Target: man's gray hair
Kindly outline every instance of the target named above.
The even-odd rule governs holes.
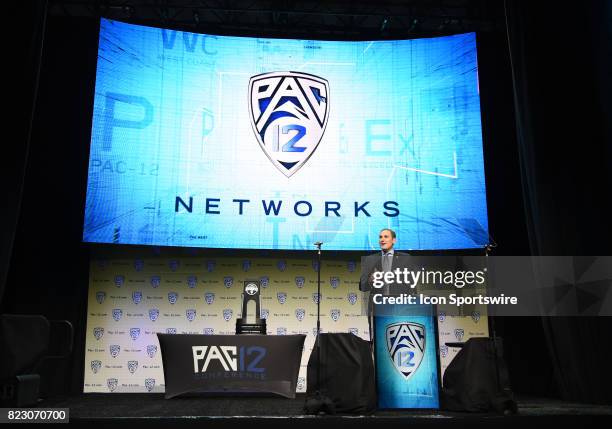
[[[396,238],[396,234],[395,231],[389,228],[384,228],[380,230],[379,234],[383,232],[384,231],[389,231],[391,234],[392,238]]]

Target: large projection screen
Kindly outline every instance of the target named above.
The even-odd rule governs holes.
[[[321,241],[330,250],[366,250],[376,247],[379,229],[388,227],[398,232],[398,249],[450,249],[483,247],[488,241],[488,230],[475,33],[425,39],[382,41],[324,41],[231,37],[199,34],[129,24],[101,19],[83,240],[89,242],[220,248],[311,249],[313,241]]]

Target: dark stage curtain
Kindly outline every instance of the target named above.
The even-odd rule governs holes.
[[[11,18],[12,27],[10,48],[16,51],[6,56],[14,62],[6,64],[12,78],[5,83],[9,92],[13,91],[13,102],[6,106],[11,112],[8,126],[14,130],[4,143],[0,181],[2,185],[2,210],[0,210],[0,304],[3,298],[21,206],[25,173],[27,165],[32,128],[32,123],[38,90],[39,72],[41,63],[47,11],[47,0],[26,2],[17,7],[16,15]]]
[[[607,207],[611,199],[612,179],[611,85],[612,79],[612,1],[566,2],[532,2],[516,0],[506,0],[505,9],[514,88],[517,136],[526,220],[532,255],[610,255],[612,215]],[[612,403],[612,378],[608,362],[612,353],[610,337],[611,317],[542,318],[545,335],[558,387],[563,399],[583,402]],[[529,351],[525,349],[525,358],[529,360]]]

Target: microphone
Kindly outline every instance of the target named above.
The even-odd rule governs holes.
[[[324,243],[322,242],[318,241],[313,244],[318,247],[322,245]]]

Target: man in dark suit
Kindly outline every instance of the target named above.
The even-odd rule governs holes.
[[[410,255],[406,253],[395,251],[394,249],[397,239],[395,231],[386,228],[379,231],[379,244],[381,251],[361,258],[361,274],[359,288],[364,294],[362,311],[364,316],[367,315],[370,333],[370,340],[372,341],[374,337],[373,328],[374,307],[372,299],[372,294],[394,295],[398,295],[402,293],[411,293],[411,290],[404,284],[397,284],[394,282],[386,283],[380,288],[375,288],[373,284],[375,272],[391,272],[399,267],[401,269],[410,267]]]
[[[410,267],[410,255],[406,253],[395,251],[394,246],[397,240],[395,231],[385,228],[380,231],[379,236],[379,244],[381,251],[370,255],[362,259],[361,270],[361,275],[359,287],[362,292],[375,292],[385,295],[405,293],[411,293],[407,289],[405,285],[393,282],[387,283],[380,289],[373,288],[373,276],[376,271],[391,272],[398,268],[402,269]]]

